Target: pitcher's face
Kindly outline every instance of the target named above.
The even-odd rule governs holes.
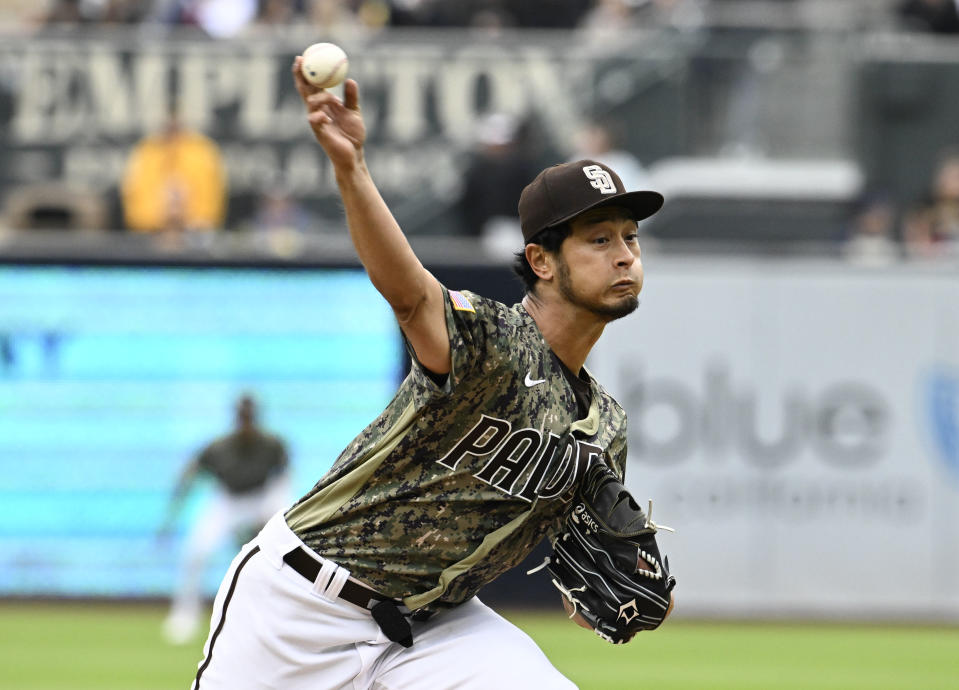
[[[637,224],[623,208],[612,206],[590,210],[570,220],[571,232],[560,247],[557,266],[557,286],[561,294],[568,302],[608,321],[624,317],[638,307],[638,295],[643,285],[643,274]]]

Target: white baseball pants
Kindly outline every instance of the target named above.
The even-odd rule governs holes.
[[[558,672],[528,636],[475,598],[456,608],[440,612],[425,622],[412,622],[414,645],[408,649],[387,639],[368,611],[334,596],[349,573],[327,560],[316,582],[331,583],[325,587],[312,583],[282,561],[285,554],[302,544],[278,512],[256,538],[243,547],[226,574],[215,599],[210,631],[192,690],[444,690],[544,690],[575,689],[575,685]]]

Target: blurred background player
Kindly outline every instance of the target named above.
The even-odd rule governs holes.
[[[256,401],[250,396],[245,394],[237,401],[234,431],[211,442],[183,470],[175,486],[166,519],[160,531],[161,539],[168,536],[191,488],[200,477],[209,475],[216,483],[215,493],[195,522],[186,540],[176,590],[163,629],[164,635],[170,643],[180,644],[190,641],[197,631],[201,618],[202,598],[201,587],[204,568],[212,555],[228,538],[243,543],[256,534],[272,514],[288,504],[289,495],[288,456],[284,442],[276,436],[265,432],[258,426]]]

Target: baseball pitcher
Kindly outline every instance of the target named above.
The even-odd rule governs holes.
[[[588,159],[544,169],[524,190],[518,204],[525,247],[516,255],[516,268],[527,288],[523,302],[510,306],[441,285],[418,260],[371,179],[364,160],[365,129],[356,81],[346,81],[342,100],[303,81],[297,57],[292,69],[313,133],[333,165],[353,244],[373,284],[393,308],[414,364],[388,407],[342,451],[329,472],[290,508],[278,514],[236,557],[216,597],[209,636],[194,684],[196,690],[251,688],[294,690],[323,688],[434,689],[574,688],[525,634],[480,602],[476,594],[486,584],[522,560],[545,535],[553,541],[554,552],[545,565],[573,619],[613,642],[624,642],[641,630],[656,628],[670,611],[674,581],[655,541],[656,526],[622,486],[626,452],[626,414],[583,366],[606,324],[635,310],[643,280],[636,223],[658,211],[664,199],[653,191],[627,191],[611,169]]]

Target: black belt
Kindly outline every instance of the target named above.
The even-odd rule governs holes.
[[[346,579],[340,592],[339,597],[361,608],[370,610],[376,602],[385,601],[396,601],[369,588],[348,579]],[[315,582],[321,570],[321,563],[315,558],[309,555],[307,551],[300,546],[285,555],[283,559],[291,568],[311,582]]]
[[[415,620],[424,620],[430,616],[430,612],[419,612],[412,614],[400,601],[383,595],[369,588],[347,579],[338,596],[344,600],[369,611],[381,629],[389,639],[407,648],[413,645],[411,626],[405,616],[408,615]],[[302,547],[298,547],[284,555],[283,559],[292,569],[311,582],[315,582],[323,566]]]

